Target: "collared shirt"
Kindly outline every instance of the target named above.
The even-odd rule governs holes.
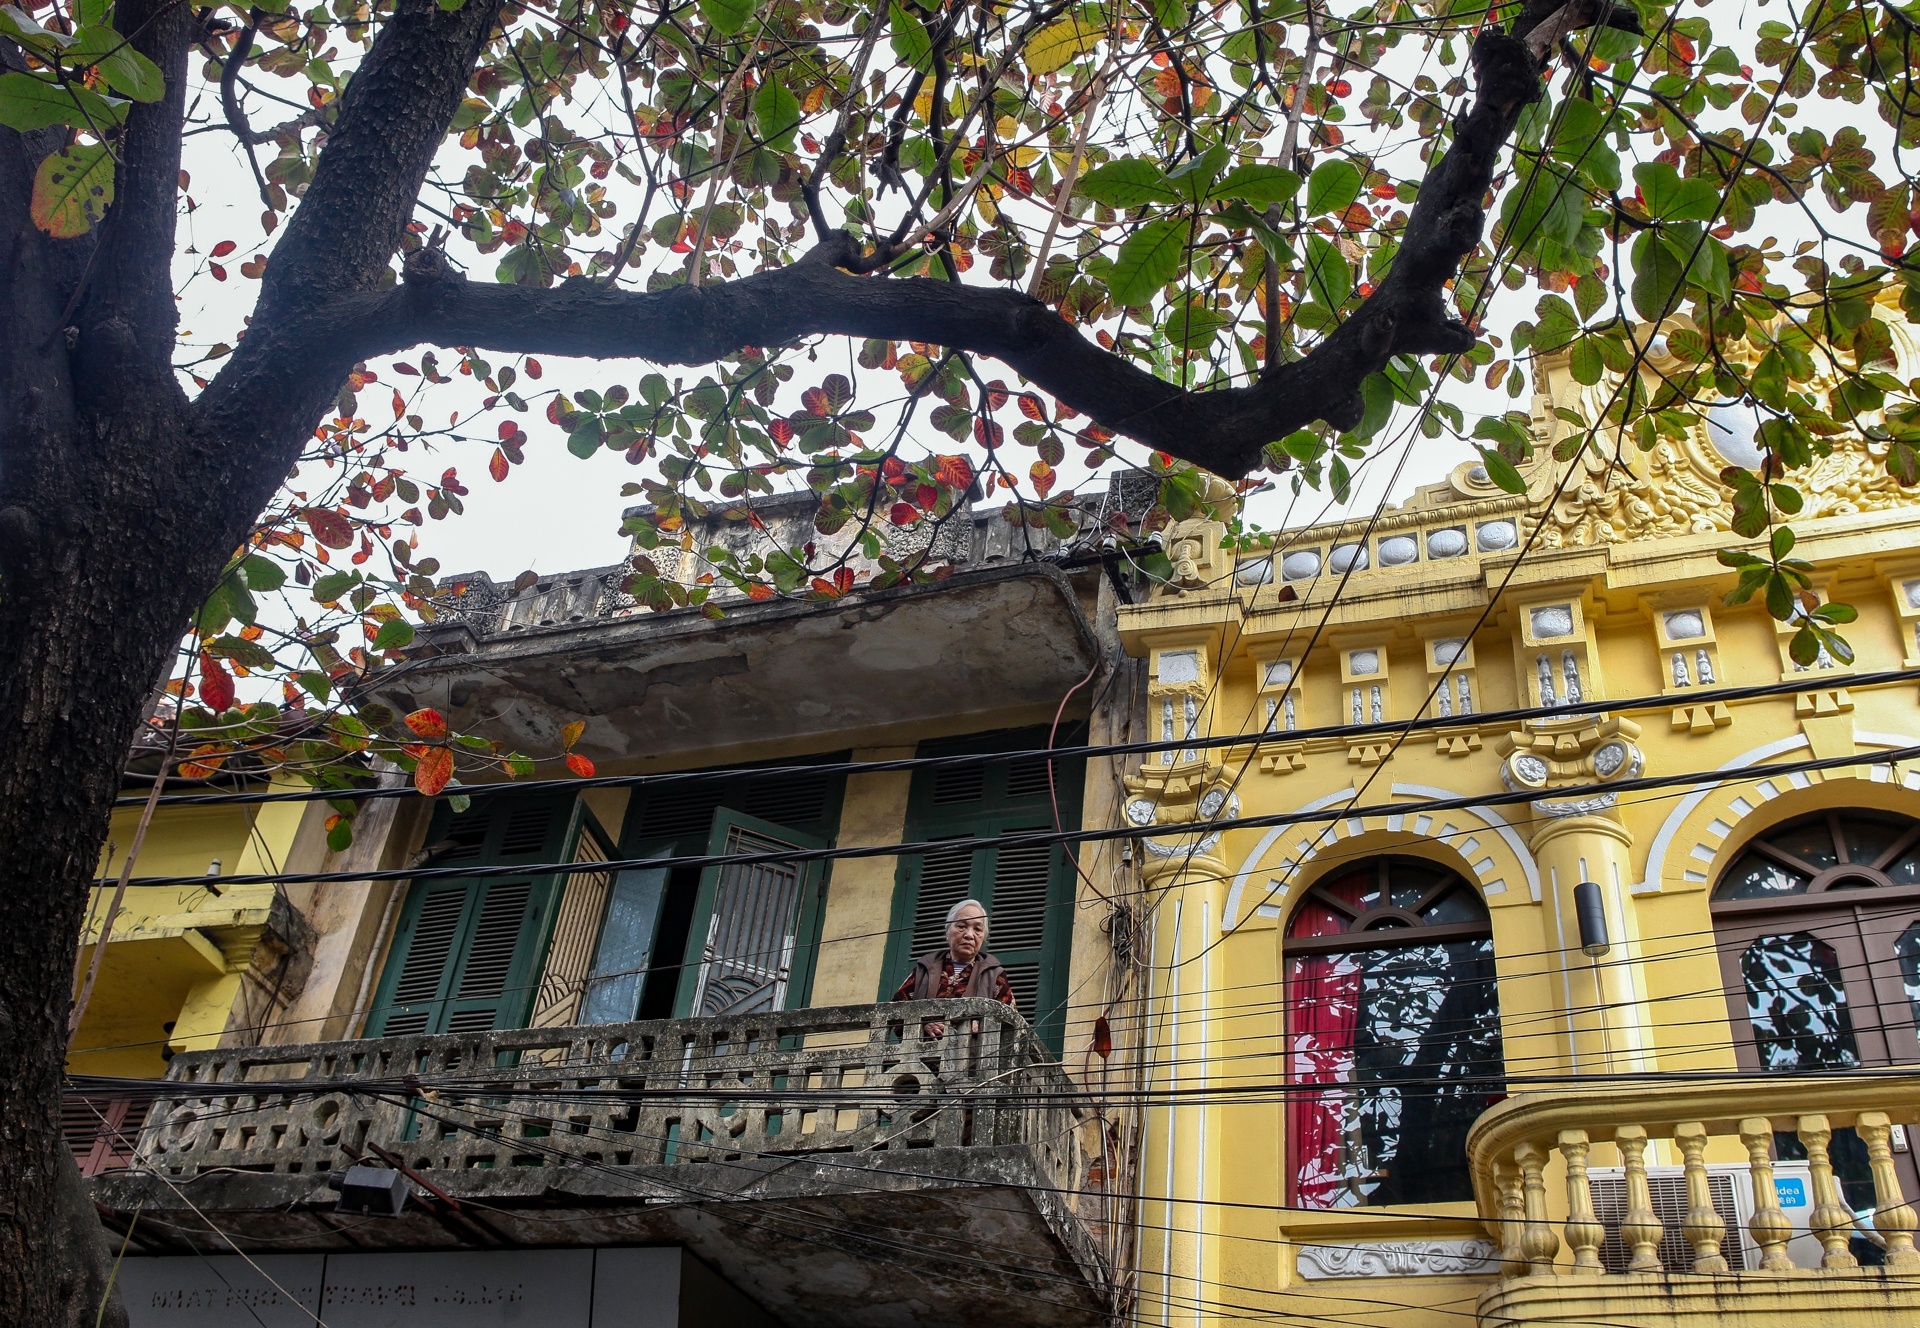
[[[934,994],[934,999],[957,999],[965,996],[974,961],[956,965],[949,953],[941,956],[941,971],[937,988]],[[1016,1006],[1016,997],[1003,970],[998,973],[994,998],[1010,1006]],[[911,1000],[914,976],[910,974],[892,996],[894,1002]]]

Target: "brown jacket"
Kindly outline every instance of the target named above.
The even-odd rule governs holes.
[[[943,948],[915,960],[912,972],[894,999],[933,999],[938,992],[942,970],[942,961],[949,953]],[[972,963],[964,996],[970,998],[1003,999],[1011,994],[1004,986],[1004,970],[999,960],[989,953],[982,952]]]

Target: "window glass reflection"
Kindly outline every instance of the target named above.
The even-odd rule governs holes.
[[[1911,924],[1897,939],[1894,946],[1897,969],[1908,1004],[1908,1017],[1920,1026],[1920,920]]]
[[[1295,1085],[1329,1085],[1291,1101],[1288,1137],[1295,1205],[1317,1209],[1456,1200],[1472,1197],[1465,1142],[1471,1122],[1499,1096],[1502,1065],[1492,942],[1481,940],[1294,958],[1288,962],[1288,1079]]]
[[[1856,865],[1872,866],[1904,835],[1906,827],[1885,822],[1851,819],[1843,822],[1843,834],[1846,840],[1849,860]]]
[[[1836,865],[1839,859],[1830,828],[1825,818],[1802,823],[1767,835],[1767,842],[1807,864],[1820,869]]]
[[[1839,964],[1833,948],[1808,933],[1760,937],[1741,954],[1741,969],[1746,989],[1748,1016],[1763,1069],[1776,1071],[1856,1068],[1860,1061]]]
[[[1773,897],[1806,892],[1811,883],[1811,878],[1755,853],[1748,853],[1738,860],[1723,879],[1715,893],[1716,898],[1736,900]]]

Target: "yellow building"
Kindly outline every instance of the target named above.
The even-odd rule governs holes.
[[[1257,548],[1223,549],[1224,524],[1194,519],[1168,532],[1173,580],[1117,616],[1127,651],[1149,664],[1148,727],[1155,738],[1196,745],[1149,758],[1129,780],[1125,816],[1143,832],[1154,973],[1143,1025],[1152,1077],[1140,1178],[1136,1317],[1143,1325],[1286,1321],[1452,1328],[1464,1323],[1654,1325],[1920,1322],[1910,1129],[1920,1116],[1920,769],[1881,756],[1920,745],[1915,684],[1859,679],[1920,664],[1920,512],[1861,438],[1842,438],[1812,470],[1795,553],[1816,563],[1820,597],[1856,605],[1855,662],[1797,667],[1761,604],[1724,605],[1735,576],[1715,558],[1734,539],[1717,474],[1728,461],[1753,462],[1753,408],[1722,404],[1688,442],[1555,466],[1551,445],[1569,431],[1550,406],[1595,414],[1604,389],[1581,389],[1561,372],[1533,412],[1537,454],[1524,496],[1504,494],[1471,462],[1375,518],[1284,532]],[[1161,829],[1219,817],[1277,819],[1202,832]],[[1759,684],[1772,693],[1726,700],[1718,692]],[[1475,718],[1524,707],[1546,711],[1528,719]],[[1417,716],[1465,722],[1401,732]]]
[[[160,1078],[177,1052],[253,1042],[298,994],[308,967],[310,931],[283,891],[271,885],[222,886],[222,877],[278,872],[289,867],[305,810],[300,804],[192,806],[176,802],[156,808],[133,863],[136,877],[197,876],[195,885],[99,887],[93,891],[76,961],[75,993],[83,1015],[69,1042],[68,1070],[75,1075],[117,1078]],[[144,1113],[144,1103],[110,1093],[68,1100],[67,1134],[86,1175],[125,1162]],[[158,747],[135,756],[123,804],[113,814],[100,876],[116,881],[136,840],[144,799],[159,761]],[[216,784],[176,778],[162,788],[177,797],[268,790],[267,779],[223,778]]]

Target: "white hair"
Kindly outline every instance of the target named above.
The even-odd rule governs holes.
[[[981,910],[984,920],[987,914],[986,908],[979,900],[969,898],[961,901],[953,906],[946,915],[945,925],[951,926],[962,910],[969,906],[977,907]]]

